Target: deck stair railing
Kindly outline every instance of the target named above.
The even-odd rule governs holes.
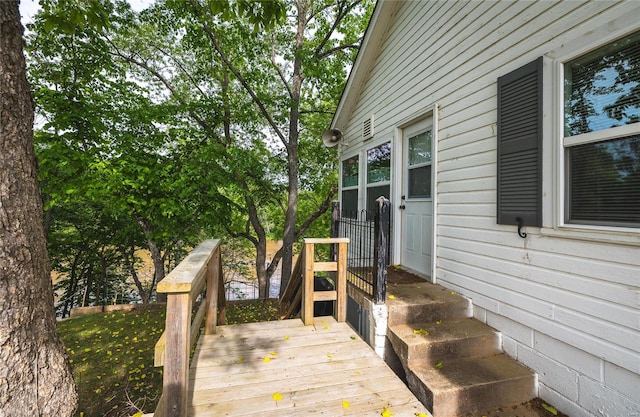
[[[216,325],[225,323],[225,295],[222,270],[220,240],[206,240],[194,250],[157,285],[157,292],[167,294],[166,327],[155,348],[155,366],[164,366],[162,395],[153,417],[187,417],[187,396],[190,353],[197,339],[204,318],[204,334],[212,334],[216,332]],[[192,309],[199,301],[199,306],[192,321]],[[206,287],[206,294],[202,293]]]
[[[281,318],[294,318],[299,312],[305,325],[313,325],[314,307],[314,301],[335,301],[334,316],[337,322],[346,322],[346,297],[347,251],[349,238],[306,238],[304,242],[303,250],[294,267],[291,277],[280,301],[280,312]],[[315,272],[322,271],[335,272],[334,291],[314,291]],[[329,262],[315,262],[315,244],[331,244],[335,250],[337,260]]]

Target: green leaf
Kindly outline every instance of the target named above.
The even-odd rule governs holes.
[[[558,411],[553,407],[544,403],[543,402],[541,406],[547,411],[553,415],[556,416],[558,415]]]

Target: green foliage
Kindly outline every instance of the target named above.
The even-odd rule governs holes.
[[[153,254],[158,278],[162,276],[165,260],[207,235],[244,237],[262,254],[268,238],[283,239],[291,244],[294,236],[328,234],[327,216],[312,222],[327,209],[326,201],[335,195],[337,180],[334,149],[323,148],[319,137],[329,124],[374,2],[211,0],[161,0],[137,15],[124,0],[44,0],[27,40],[29,67],[39,121],[36,141],[49,242],[55,264],[62,276],[61,288],[67,308],[81,302],[106,302],[105,288],[118,286],[127,270],[134,277],[135,249],[147,246]],[[263,269],[257,268],[262,294],[268,282]],[[88,296],[78,297],[83,287]],[[306,27],[298,33],[299,22]]]

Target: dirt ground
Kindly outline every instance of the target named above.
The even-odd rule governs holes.
[[[562,417],[569,417],[566,415],[557,411],[551,406],[551,410],[547,410],[544,406],[550,407],[550,405],[546,403],[539,398],[537,398],[525,403],[515,406],[504,407],[478,414],[468,414],[464,417],[555,417],[553,416]],[[555,414],[551,411],[556,411],[556,414]]]

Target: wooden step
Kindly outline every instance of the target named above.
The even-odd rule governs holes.
[[[450,417],[464,415],[498,407],[522,403],[536,397],[536,375],[530,370],[504,354],[499,354],[481,358],[471,358],[444,360],[431,366],[414,366],[407,373],[407,381],[410,388],[426,407],[431,410],[434,417]]]
[[[440,320],[472,317],[473,312],[470,300],[440,286],[424,282],[416,284],[401,284],[389,287],[387,291],[387,304],[389,313],[388,320],[388,325],[414,323],[434,322]]]
[[[499,332],[489,326],[471,318],[450,320],[439,320],[424,323],[396,324],[388,327],[387,336],[391,342],[395,352],[403,363],[404,367],[411,367],[423,365],[432,365],[442,361],[471,357],[478,357],[494,355],[501,352]]]

